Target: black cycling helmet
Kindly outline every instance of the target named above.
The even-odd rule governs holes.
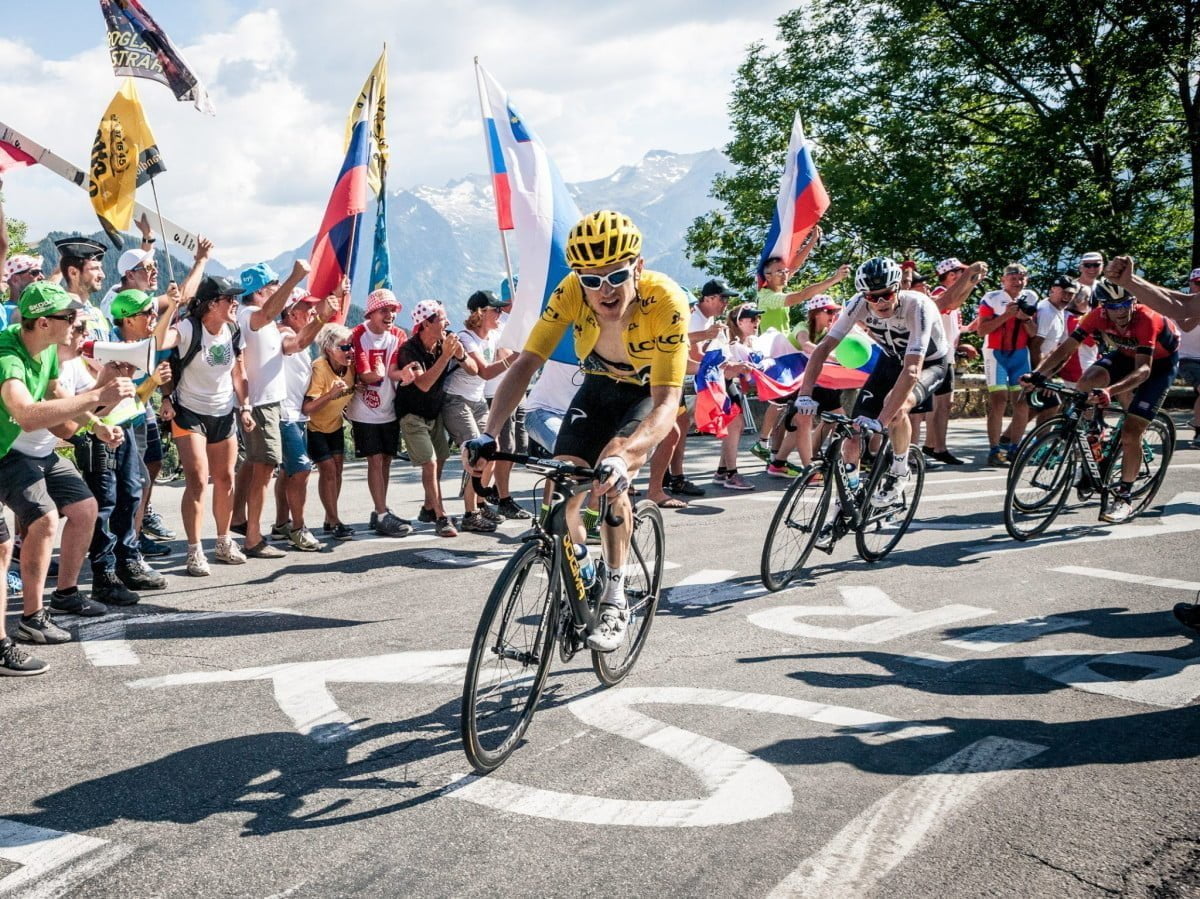
[[[1104,278],[1099,278],[1093,286],[1092,301],[1096,304],[1105,306],[1112,305],[1122,305],[1133,299],[1132,295],[1125,289]]]
[[[858,269],[855,276],[855,285],[857,290],[864,292],[872,292],[897,288],[901,282],[902,274],[900,266],[892,259],[885,257],[873,257],[862,264]]]

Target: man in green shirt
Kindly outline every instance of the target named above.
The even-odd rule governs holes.
[[[43,603],[43,591],[61,513],[67,520],[63,536],[58,583],[51,605],[57,611],[80,613],[95,606],[78,592],[77,579],[97,515],[96,503],[75,468],[53,452],[44,458],[34,458],[11,450],[20,432],[58,428],[77,419],[90,424],[97,419],[93,411],[116,403],[135,392],[131,381],[106,368],[94,387],[70,397],[55,398],[59,372],[57,347],[67,342],[82,305],[54,282],[40,281],[25,287],[18,304],[22,322],[0,331],[0,508],[12,507],[24,536],[22,548],[23,612],[16,636],[28,642],[47,644],[69,642],[71,634],[55,625]],[[0,614],[0,675],[42,674],[47,664],[23,652],[7,637]],[[0,515],[0,570],[6,569],[13,549],[5,520]],[[0,585],[0,603],[6,603],[5,588]]]

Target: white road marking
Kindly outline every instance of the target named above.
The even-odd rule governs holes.
[[[1001,497],[1006,495],[1006,491],[1000,490],[986,490],[982,491],[955,493],[935,495],[931,495],[923,493],[920,499],[920,506],[928,502],[957,501],[972,499],[991,497]]]
[[[918,612],[914,612],[896,603],[883,591],[875,587],[838,587],[844,603],[840,606],[780,606],[750,614],[747,619],[756,626],[810,639],[878,644],[921,631],[991,614],[993,610],[959,604],[952,604]],[[806,623],[803,619],[813,617],[870,617],[882,620],[851,627],[829,627]]]
[[[1015,644],[1036,639],[1044,634],[1085,625],[1086,620],[1057,616],[1034,616],[978,629],[957,638],[941,641],[943,645],[980,653],[989,652]]]
[[[592,726],[659,751],[694,773],[705,789],[705,798],[677,800],[631,800],[565,793],[504,781],[496,777],[463,776],[446,788],[447,795],[503,811],[569,822],[617,826],[674,827],[720,826],[790,812],[793,793],[786,779],[771,765],[734,746],[666,724],[633,710],[634,705],[656,704],[712,706],[781,715],[861,731],[859,738],[872,744],[949,733],[945,728],[911,724],[862,710],[770,695],[694,688],[627,688],[601,692],[573,701],[567,706],[576,716]]]
[[[976,476],[948,477],[942,478],[930,473],[927,468],[926,475],[926,484],[935,486],[944,484],[1006,480],[1008,476],[1008,474]]]
[[[295,616],[303,613],[277,608],[262,609],[157,613],[126,615],[108,615],[91,619],[80,619],[74,623],[86,658],[96,667],[128,666],[140,664],[140,660],[126,638],[128,625],[159,624],[238,618],[249,618],[273,616]]]
[[[192,672],[132,681],[127,685],[135,689],[158,689],[183,685],[222,683],[265,680],[273,683],[275,698],[280,708],[292,721],[298,732],[325,744],[348,738],[360,726],[339,708],[327,685],[332,683],[461,684],[469,650],[446,650],[441,651],[414,651],[366,657],[309,662],[290,663],[220,672]]]
[[[688,606],[706,606],[728,600],[728,590],[721,589],[732,576],[737,574],[737,570],[702,569],[684,577],[676,585],[664,591],[664,598],[673,605]],[[754,592],[766,592],[764,588],[750,588]]]
[[[1133,652],[1108,651],[1082,658],[1088,653],[1046,653],[1026,659],[1025,668],[1081,691],[1105,695],[1131,702],[1168,708],[1178,708],[1191,704],[1200,694],[1200,658],[1179,659]],[[1098,663],[1107,663],[1143,669],[1148,673],[1139,680],[1118,680],[1095,670],[1092,666]]]
[[[900,656],[900,659],[909,663],[928,667],[943,668],[960,663],[962,660],[952,658],[922,651],[910,653]]]
[[[947,825],[955,811],[977,797],[979,792],[1017,774],[1015,767],[1045,750],[1046,746],[989,736],[969,746],[905,782],[856,817],[819,851],[811,856],[768,894],[771,899],[794,896],[815,897],[840,897],[866,894],[923,842]]]
[[[1103,569],[1073,566],[1063,566],[1049,569],[1056,572],[1090,577],[1134,584],[1141,586],[1150,586],[1187,591],[1193,593],[1200,592],[1200,582],[1195,582],[1131,574]]]
[[[28,825],[0,818],[0,858],[22,866],[0,880],[0,896],[15,896],[24,899],[49,899],[65,895],[123,859],[132,852],[132,848],[89,836],[69,833]]]

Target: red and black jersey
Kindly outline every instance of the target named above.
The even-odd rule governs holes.
[[[1082,343],[1088,336],[1101,338],[1117,352],[1127,356],[1148,355],[1157,360],[1169,357],[1177,353],[1180,340],[1178,328],[1175,322],[1140,304],[1134,304],[1130,321],[1124,328],[1120,328],[1110,320],[1102,306],[1092,310],[1079,321],[1071,336]]]

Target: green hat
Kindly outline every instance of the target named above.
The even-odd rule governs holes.
[[[18,306],[21,317],[28,320],[56,314],[63,311],[83,309],[83,304],[56,283],[44,280],[32,283],[25,288],[21,295]]]
[[[110,313],[113,320],[123,320],[133,316],[149,308],[152,303],[152,297],[142,290],[136,289],[127,289],[116,294],[111,304]]]

